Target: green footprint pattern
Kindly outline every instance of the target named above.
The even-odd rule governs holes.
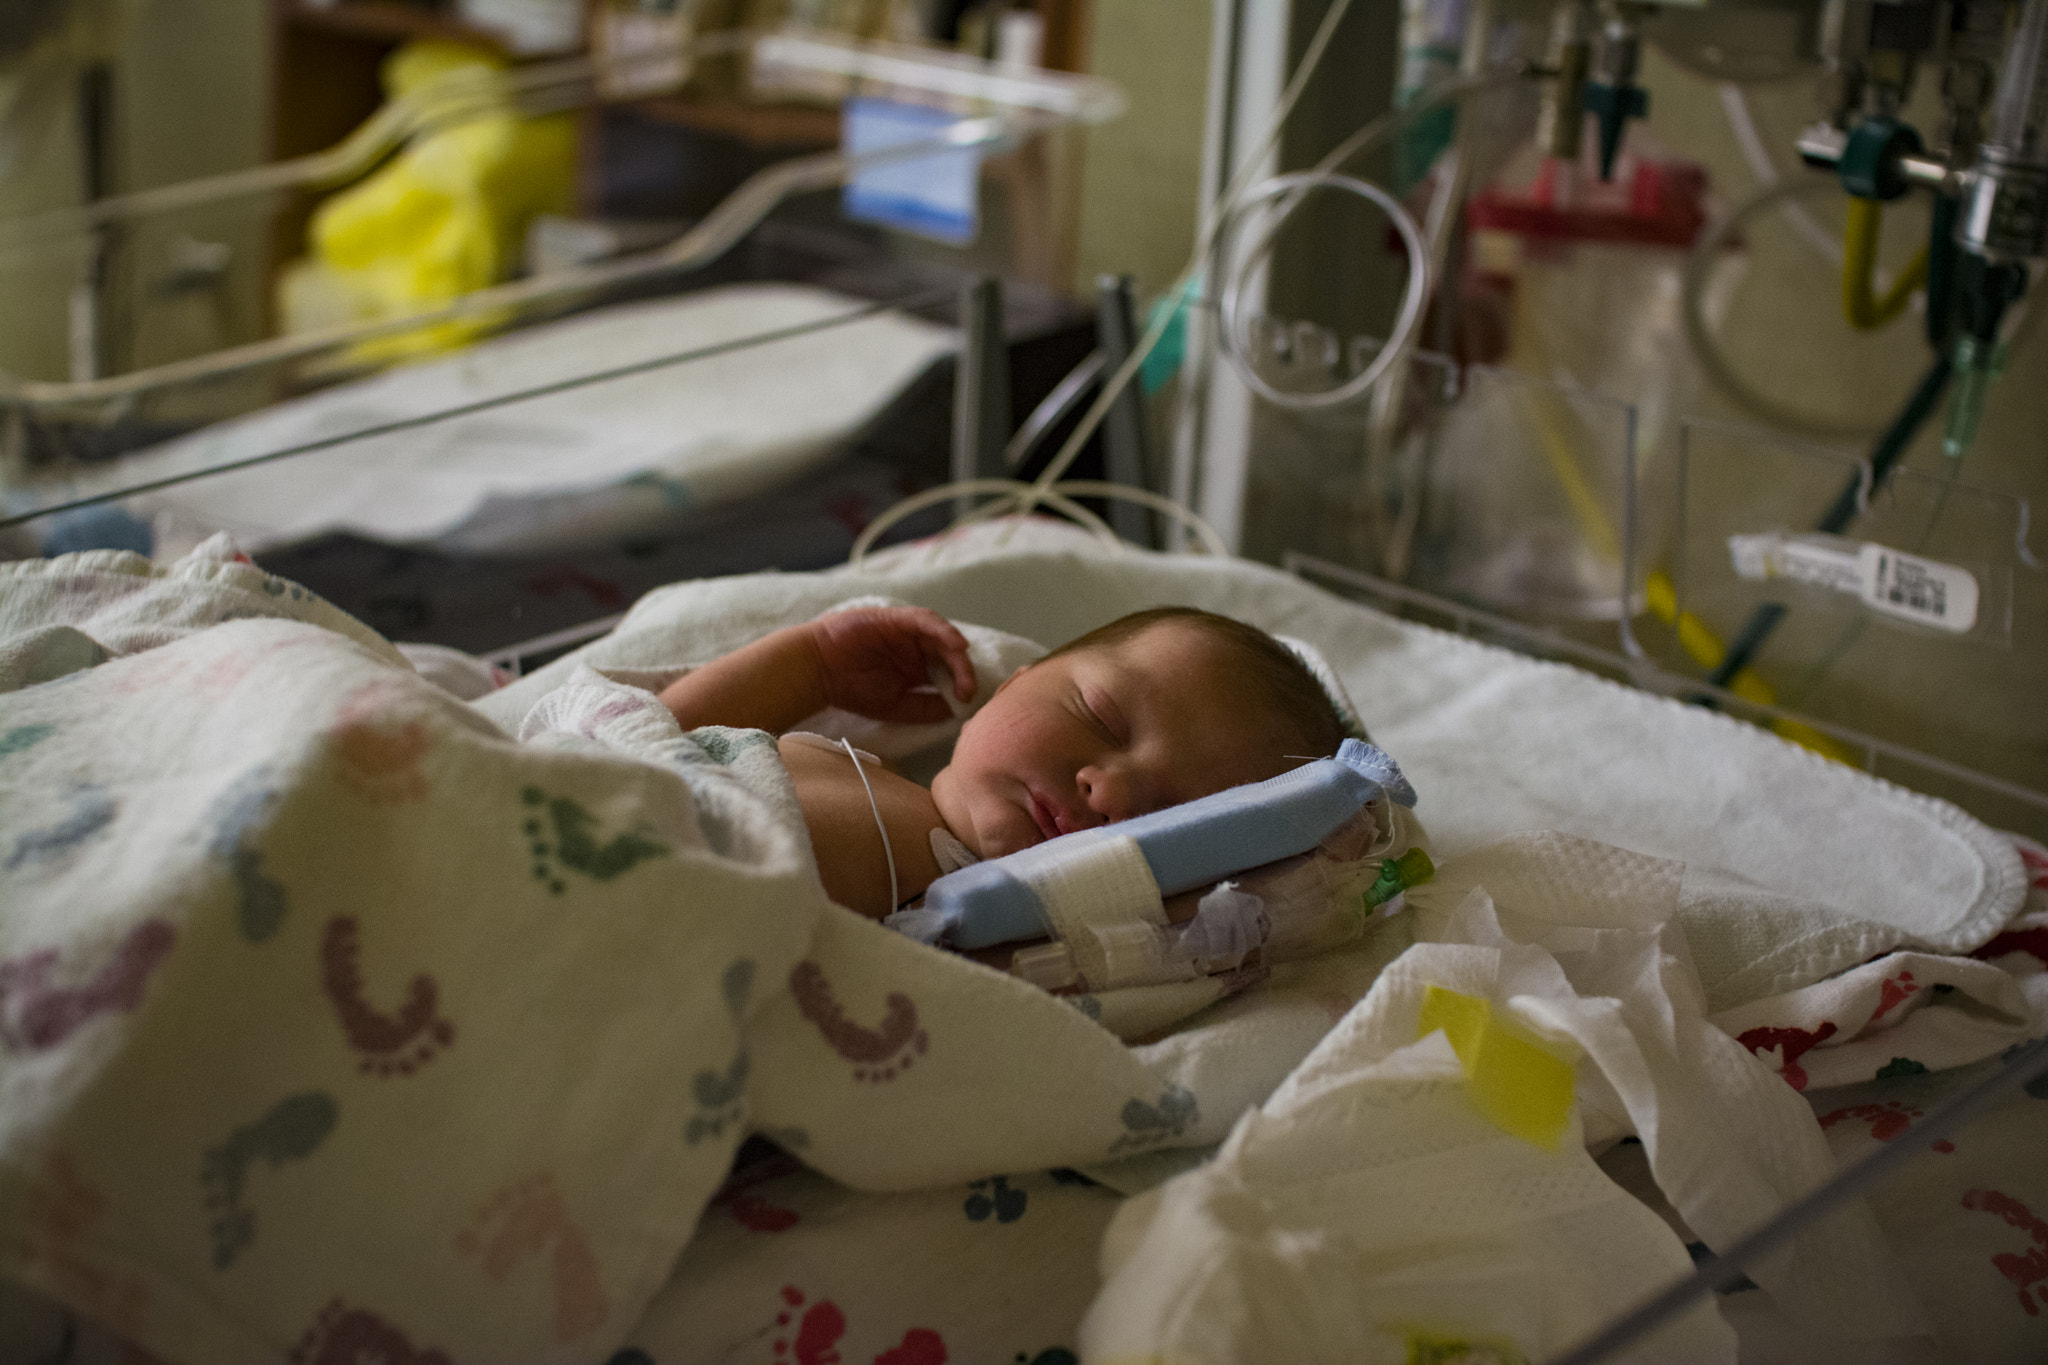
[[[281,927],[289,907],[285,888],[266,873],[257,840],[283,793],[277,773],[267,764],[251,770],[233,783],[216,802],[208,817],[214,828],[208,847],[209,855],[226,862],[236,890],[238,925],[250,943],[263,943]]]
[[[745,1119],[744,1091],[750,1072],[750,1060],[742,1031],[733,1060],[723,1072],[707,1068],[696,1073],[691,1090],[701,1112],[691,1118],[685,1132],[687,1144],[694,1147],[703,1140],[723,1137],[728,1128],[739,1128]],[[755,968],[750,958],[735,959],[723,974],[721,988],[737,1033],[743,1029],[743,1018]]]
[[[712,763],[722,766],[731,766],[741,754],[753,749],[772,746],[775,742],[773,737],[764,731],[717,726],[705,726],[689,731],[689,737]]]
[[[205,1152],[199,1179],[208,1213],[216,1269],[227,1270],[255,1237],[255,1213],[241,1203],[248,1172],[260,1157],[274,1167],[306,1158],[330,1136],[338,1120],[338,1105],[329,1095],[317,1091],[288,1096],[257,1120],[233,1131],[223,1143]]]
[[[667,855],[669,848],[630,830],[600,842],[597,817],[570,796],[551,797],[538,787],[528,786],[521,795],[528,812],[523,824],[533,861],[533,877],[555,895],[563,895],[566,889],[561,870],[567,869],[599,881],[609,881],[647,859]]]
[[[1138,1099],[1129,1099],[1120,1112],[1121,1122],[1127,1131],[1110,1146],[1110,1152],[1132,1151],[1177,1137],[1198,1120],[1199,1110],[1195,1095],[1178,1085],[1168,1085],[1155,1106]]]
[[[0,759],[25,750],[46,739],[56,731],[52,725],[39,723],[14,727],[0,737]]]

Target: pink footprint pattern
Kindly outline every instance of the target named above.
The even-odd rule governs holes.
[[[1913,1120],[1922,1116],[1925,1111],[1894,1100],[1880,1103],[1858,1104],[1835,1110],[1819,1118],[1819,1125],[1824,1130],[1846,1120],[1868,1122],[1870,1135],[1876,1141],[1890,1142],[1908,1130]],[[1956,1151],[1953,1143],[1944,1138],[1931,1143],[1933,1150],[1946,1154]]]
[[[50,948],[0,962],[0,1046],[15,1052],[38,1051],[58,1046],[90,1020],[102,1014],[131,1012],[140,1005],[150,978],[176,945],[176,929],[166,921],[153,918],[136,923],[99,969],[75,985],[58,984],[59,949]]]
[[[551,1253],[550,1270],[554,1300],[553,1330],[557,1342],[570,1342],[601,1326],[610,1312],[598,1262],[583,1231],[573,1219],[551,1173],[542,1172],[511,1183],[490,1197],[455,1243],[459,1252],[480,1259],[485,1274],[495,1282],[503,1282],[517,1266],[540,1253]]]
[[[1737,1042],[1754,1054],[1781,1048],[1781,1076],[1797,1091],[1804,1091],[1808,1078],[1803,1068],[1798,1065],[1798,1057],[1837,1033],[1837,1024],[1825,1020],[1816,1031],[1793,1027],[1760,1027],[1749,1029],[1738,1036]]]
[[[53,1151],[26,1190],[25,1218],[17,1248],[24,1264],[38,1273],[62,1297],[124,1335],[136,1335],[147,1320],[149,1307],[149,1288],[135,1275],[107,1268],[92,1260],[93,1229],[107,1209],[105,1200],[66,1153]]]
[[[327,925],[321,949],[322,983],[350,1043],[360,1054],[358,1070],[380,1076],[409,1075],[454,1041],[455,1025],[437,1014],[438,990],[434,978],[423,973],[412,977],[405,1001],[395,1017],[379,1013],[366,1000],[360,966],[360,929],[352,916],[338,916]]]
[[[2048,889],[2048,858],[2022,845],[2018,850],[2029,879],[2030,886],[2039,889]]]
[[[1869,1022],[1874,1025],[1893,1009],[1917,993],[1920,989],[1910,971],[1902,971],[1895,977],[1885,978],[1880,984],[1880,1001]]]
[[[2004,1193],[1986,1189],[1971,1189],[1962,1196],[1963,1208],[1993,1214],[2011,1226],[2026,1232],[2034,1245],[2025,1254],[1997,1253],[1991,1257],[1992,1264],[2017,1290],[2020,1305],[2029,1317],[2039,1316],[2044,1306],[2048,1306],[2048,1222],[2034,1215],[2026,1205]]]
[[[798,963],[789,977],[792,991],[803,1016],[816,1026],[838,1054],[855,1065],[855,1080],[878,1083],[892,1080],[929,1050],[928,1034],[919,1025],[917,1009],[909,997],[894,991],[885,998],[885,1014],[878,1028],[869,1029],[848,1018],[821,967],[809,960]]]
[[[848,1327],[843,1310],[827,1299],[810,1305],[795,1322],[795,1334],[779,1333],[773,1345],[777,1365],[846,1365],[838,1346]],[[874,1357],[871,1365],[945,1365],[948,1355],[941,1335],[929,1329],[915,1328],[907,1330],[900,1343]],[[777,1314],[776,1327],[787,1330],[798,1309],[805,1307],[806,1296],[793,1286],[785,1286],[780,1293],[786,1308]]]
[[[753,1232],[777,1233],[789,1230],[799,1224],[800,1216],[796,1211],[772,1204],[763,1196],[753,1192],[756,1187],[802,1170],[800,1162],[784,1153],[755,1162],[731,1175],[711,1201],[711,1207],[726,1206],[736,1220]]]
[[[366,1309],[351,1308],[338,1298],[329,1301],[290,1355],[291,1365],[454,1365],[450,1357],[439,1349],[415,1348],[405,1333]]]
[[[406,688],[382,679],[359,686],[344,699],[328,737],[338,763],[337,774],[343,783],[372,804],[391,805],[422,799],[428,794],[429,785],[423,763],[435,743],[434,733],[426,723],[397,712],[417,703]]]
[[[2002,932],[1970,955],[1975,958],[1988,961],[2013,953],[2026,953],[2034,957],[2043,968],[2048,968],[2048,926]]]

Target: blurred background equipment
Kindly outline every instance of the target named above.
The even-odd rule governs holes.
[[[9,11],[12,171],[0,184],[6,541],[17,554],[115,544],[164,552],[227,525],[394,631],[448,636],[454,608],[422,584],[468,582],[463,643],[505,643],[573,613],[483,583],[604,580],[609,601],[676,572],[832,561],[867,514],[958,469],[1034,478],[1132,468],[1254,559],[1306,554],[1405,592],[1601,651],[1616,675],[1753,714],[1836,758],[1870,738],[2035,794],[2048,786],[2048,596],[2029,536],[2031,504],[2048,489],[2041,328],[2044,0],[1343,0],[1081,3],[394,0],[131,2]],[[819,427],[798,403],[746,399],[789,423],[726,423],[659,376],[752,355],[721,395],[849,395]],[[853,451],[877,462],[803,511],[756,500]],[[559,426],[517,413],[523,385],[589,385]],[[1184,534],[1146,512],[1095,507],[1139,541]],[[207,464],[291,460],[303,483],[254,468],[195,481]],[[704,518],[753,509],[709,559]],[[62,98],[27,96],[29,71],[61,72]],[[1104,312],[1101,279],[1128,279],[1126,304]],[[553,379],[514,356],[561,356]]]

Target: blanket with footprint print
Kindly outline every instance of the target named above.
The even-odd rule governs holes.
[[[168,570],[111,550],[0,567],[0,1274],[86,1313],[168,1362],[265,1359],[602,1360],[640,1319],[748,1131],[764,1131],[823,1171],[865,1188],[900,1188],[1100,1160],[1178,1141],[1214,1141],[1242,1103],[1214,1108],[1071,1008],[1021,982],[919,946],[830,904],[818,881],[787,774],[761,732],[679,728],[653,695],[585,671],[538,706],[516,738],[417,676],[388,642],[216,540]]]
[[[0,567],[0,1275],[89,1314],[162,1359],[598,1360],[628,1339],[750,1130],[765,1133],[841,1184],[872,1190],[920,1188],[1216,1142],[1368,987],[1407,937],[1304,965],[1288,987],[1240,997],[1203,1029],[1136,1050],[1036,987],[920,945],[829,904],[818,884],[787,778],[764,735],[711,728],[684,734],[650,694],[578,665],[531,707],[516,737],[423,680],[376,634],[216,542],[167,570],[113,551]],[[1710,1001],[1716,1025],[1799,1087],[1810,1074],[1835,1083],[1899,1065],[1949,1066],[2028,1032],[2039,1008],[1978,989],[1983,962],[1897,956],[1788,995]],[[1445,872],[1443,899],[1472,878],[1505,890],[1518,872],[1480,850]],[[2006,1007],[1958,1032],[1949,1009],[1918,1008],[1942,989]]]

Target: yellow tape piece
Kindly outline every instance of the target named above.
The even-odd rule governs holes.
[[[1511,1342],[1498,1338],[1443,1335],[1426,1331],[1411,1331],[1408,1335],[1406,1365],[1527,1365],[1527,1359]]]
[[[1474,1102],[1484,1117],[1500,1129],[1545,1150],[1555,1150],[1564,1134],[1573,1098],[1574,1063],[1558,1057],[1513,1020],[1496,1011],[1491,1001],[1431,984],[1420,1011],[1418,1039],[1441,1029],[1459,1058]]]

